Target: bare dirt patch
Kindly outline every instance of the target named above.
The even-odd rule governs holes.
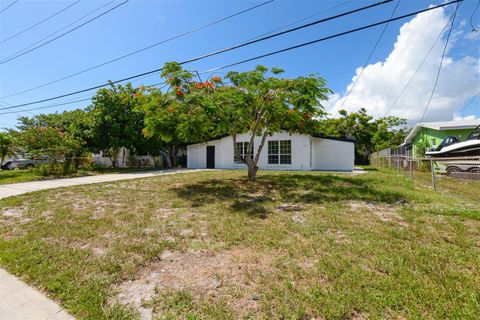
[[[398,208],[396,206],[387,204],[380,204],[367,202],[355,201],[350,201],[349,204],[351,211],[368,211],[374,215],[380,220],[384,222],[393,222],[405,227],[409,224],[397,213]]]
[[[340,244],[347,244],[352,242],[351,238],[341,230],[327,229],[325,232],[328,238],[332,239],[335,243]]]
[[[153,310],[148,302],[154,298],[156,292],[169,291],[189,291],[196,297],[200,299],[207,298],[221,298],[229,301],[229,306],[240,315],[259,309],[255,293],[255,280],[270,270],[271,257],[243,249],[236,249],[234,250],[218,252],[200,251],[173,252],[167,251],[162,254],[158,260],[145,267],[136,274],[134,279],[119,284],[115,289],[117,294],[114,302],[135,307],[140,312],[142,319],[151,319],[153,315]],[[161,313],[161,304],[158,309]]]
[[[163,219],[165,219],[169,217],[175,213],[180,209],[178,208],[157,208],[155,212],[157,216],[158,216]]]
[[[22,206],[23,207],[12,207],[4,208],[0,210],[0,220],[4,220],[6,222],[18,223],[23,224],[21,223],[26,223],[32,220],[31,218],[26,216],[26,208]]]

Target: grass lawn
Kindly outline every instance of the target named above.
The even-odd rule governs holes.
[[[0,200],[0,265],[48,294],[79,319],[133,319],[137,318],[186,319],[233,319],[238,318],[273,319],[418,319],[478,319],[480,306],[480,181],[448,181],[450,188],[437,193],[390,171],[371,171],[364,175],[287,172],[259,172],[258,182],[246,183],[245,172],[235,171],[200,172],[44,191]]]
[[[147,171],[152,170],[152,168],[100,168],[93,170],[80,169],[74,173],[58,175],[47,175],[47,176],[40,174],[38,168],[32,168],[34,169],[22,170],[17,169],[13,170],[0,170],[0,185],[5,184],[17,183],[34,181],[41,180],[46,180],[62,178],[68,178],[84,176],[99,174],[112,173],[130,172]]]

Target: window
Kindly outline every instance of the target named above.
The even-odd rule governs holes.
[[[237,163],[243,163],[239,157],[238,159],[237,153],[237,149],[243,159],[244,158],[246,157],[249,142],[237,142],[236,145],[236,149],[234,152],[234,162]],[[252,153],[251,157],[253,160],[254,146],[255,145],[252,145]]]
[[[268,141],[268,164],[291,164],[291,140],[281,140],[279,141]]]

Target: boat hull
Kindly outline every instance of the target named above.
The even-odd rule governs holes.
[[[439,151],[430,151],[426,152],[426,156],[435,158],[438,157],[463,157],[480,156],[480,140],[470,140],[472,141],[467,141],[454,144],[443,148]]]

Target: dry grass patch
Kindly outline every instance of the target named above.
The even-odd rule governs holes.
[[[408,226],[408,224],[402,217],[398,212],[400,207],[394,205],[388,204],[382,204],[366,202],[358,201],[349,202],[350,209],[354,212],[364,211],[368,212],[372,214],[376,217],[383,222],[387,222],[387,223],[391,222],[396,223],[404,227]]]
[[[114,289],[117,293],[114,302],[133,306],[139,310],[143,319],[150,319],[153,313],[160,316],[165,307],[159,297],[163,292],[189,292],[200,301],[208,299],[223,301],[228,301],[227,306],[239,316],[252,312],[258,311],[258,298],[255,294],[257,289],[256,280],[264,274],[270,271],[271,256],[252,252],[252,250],[236,248],[232,250],[219,252],[203,251],[194,251],[176,252],[166,251],[159,257],[158,261],[151,262],[134,275],[133,279],[117,285]]]

